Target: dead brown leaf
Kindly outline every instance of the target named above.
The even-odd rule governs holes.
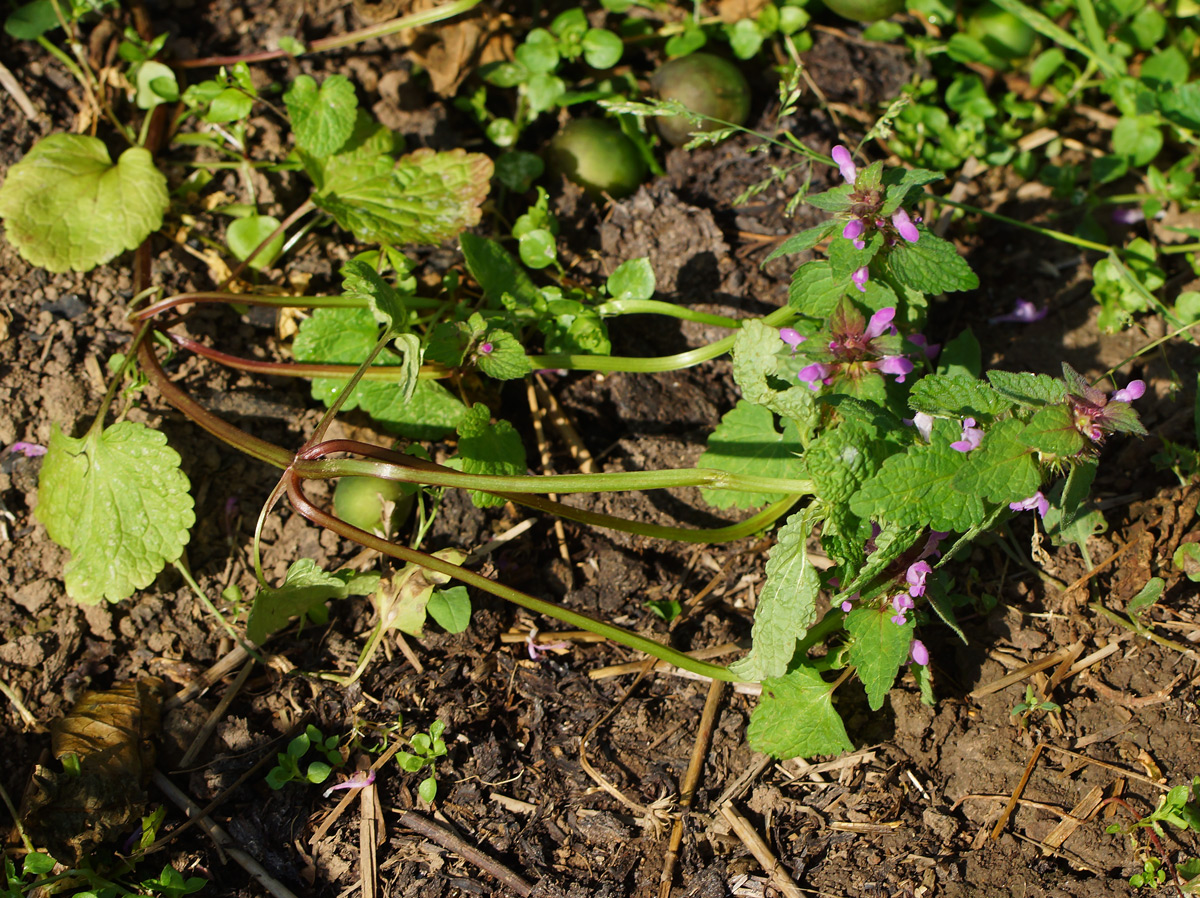
[[[147,796],[143,788],[155,764],[154,738],[160,729],[162,680],[148,677],[115,685],[111,690],[86,692],[68,715],[50,725],[52,755],[65,766],[61,771],[37,764],[22,816],[29,836],[61,862],[78,864],[97,845],[126,833],[144,812]]]

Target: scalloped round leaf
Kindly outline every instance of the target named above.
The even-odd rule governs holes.
[[[747,732],[748,741],[753,748],[779,759],[835,754],[850,750],[854,747],[845,730],[844,724],[832,704],[832,684],[825,682],[818,671],[802,666],[781,677],[764,681],[762,699],[754,711]]]
[[[72,556],[64,568],[65,589],[72,600],[91,605],[104,599],[114,603],[149,585],[166,564],[178,560],[189,539],[189,531],[195,520],[188,479],[180,469],[180,456],[167,445],[167,436],[141,424],[126,421],[76,440],[54,429],[40,476],[36,515],[55,542],[70,550]]]
[[[10,168],[0,191],[0,216],[5,222],[8,238],[25,260],[53,272],[88,270],[134,248],[161,226],[168,199],[165,177],[155,167],[150,152],[137,146],[124,151],[114,166],[103,142],[95,137],[55,133],[38,142],[20,162]]]

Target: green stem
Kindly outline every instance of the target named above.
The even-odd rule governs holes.
[[[598,305],[594,310],[603,317],[611,317],[630,314],[655,314],[706,324],[729,328],[737,328],[741,326],[740,320],[724,316],[695,311],[672,303],[653,300],[613,300]]]
[[[740,474],[711,469],[692,468],[586,474],[516,476],[471,474],[445,469],[438,470],[422,469],[372,460],[344,459],[312,459],[317,447],[311,440],[291,467],[298,476],[308,479],[330,479],[343,476],[367,476],[388,480],[493,492],[524,494],[559,493],[587,493],[692,487],[775,493],[811,494],[814,485],[809,481]]]
[[[1137,622],[1136,620],[1128,619],[1096,602],[1089,605],[1092,610],[1100,614],[1115,624],[1166,648],[1194,657],[1198,654],[1195,649],[1164,637]]]
[[[966,211],[1022,228],[1041,235],[1086,249],[1107,253],[1115,252],[1112,247],[1091,241],[1063,232],[1034,225],[996,213],[990,212],[970,204],[960,203],[941,196],[926,192],[923,196],[938,203]]]
[[[281,469],[287,469],[295,456],[287,450],[247,433],[232,425],[205,409],[171,381],[163,370],[149,341],[143,340],[136,351],[143,371],[166,401],[192,421],[225,443],[252,457]]]
[[[149,325],[143,324],[136,332],[131,342],[130,351],[126,353],[123,362],[110,380],[95,416],[89,428],[88,433],[93,434],[99,433],[103,428],[108,411],[119,390],[126,372],[132,364],[135,353],[143,343],[150,330]]]
[[[1189,244],[1181,244],[1164,246],[1158,247],[1158,252],[1163,255],[1179,254],[1187,252],[1200,251],[1200,243],[1193,243]]]
[[[288,474],[288,497],[297,512],[317,524],[354,540],[369,548],[406,563],[411,563],[456,579],[467,585],[499,597],[535,613],[544,615],[579,629],[583,629],[676,666],[710,678],[734,683],[738,680],[727,668],[695,659],[670,647],[609,623],[537,598],[493,581],[481,575],[432,555],[392,543],[353,527],[322,511],[308,501],[302,490],[298,470]]]
[[[650,373],[672,371],[694,366],[718,357],[732,349],[737,335],[732,335],[706,346],[669,356],[645,358],[567,354],[530,355],[529,359],[536,368],[551,368],[611,372]],[[758,320],[770,326],[778,326],[794,319],[798,313],[790,307],[783,307]],[[739,328],[743,322],[738,320]]]
[[[252,657],[261,664],[265,664],[264,660],[251,644],[244,639],[215,606],[193,577],[185,560],[181,558],[172,564],[205,607],[219,622],[233,640]]]

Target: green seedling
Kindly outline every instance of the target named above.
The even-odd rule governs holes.
[[[339,749],[339,739],[335,736],[325,737],[316,726],[309,724],[305,731],[291,740],[285,751],[277,754],[277,764],[266,775],[266,783],[272,790],[278,790],[291,782],[324,783],[334,768],[342,765],[344,760]],[[302,763],[311,750],[319,757],[306,765]]]
[[[1173,865],[1160,839],[1167,836],[1164,825],[1200,834],[1200,777],[1196,777],[1190,786],[1186,784],[1175,787],[1159,799],[1157,807],[1149,814],[1139,817],[1125,800],[1115,798],[1109,800],[1129,811],[1134,817],[1134,823],[1127,828],[1118,823],[1111,824],[1105,831],[1111,834],[1128,834],[1135,849],[1139,848],[1134,834],[1140,829],[1146,829],[1158,858],[1145,858],[1142,870],[1130,878],[1130,884],[1136,888],[1160,886],[1166,881],[1168,870],[1181,893],[1196,894],[1200,885],[1200,859],[1192,858]]]
[[[444,723],[440,720],[435,720],[429,727],[427,733],[418,733],[411,738],[408,743],[410,751],[401,751],[396,754],[396,759],[402,770],[411,773],[419,773],[428,768],[428,774],[418,785],[418,795],[422,801],[432,804],[437,792],[437,782],[434,768],[438,758],[444,757],[448,751],[442,737],[445,729]]]
[[[1024,699],[1014,705],[1009,714],[1015,718],[1019,718],[1018,723],[1021,728],[1027,727],[1033,715],[1048,712],[1056,713],[1062,710],[1060,705],[1047,700],[1040,700],[1036,694],[1032,684],[1027,684]]]

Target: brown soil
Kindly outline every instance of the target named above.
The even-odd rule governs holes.
[[[1106,450],[1096,491],[1109,526],[1086,545],[1094,564],[1131,547],[1086,583],[1065,593],[1036,576],[1024,521],[1007,542],[983,540],[957,569],[960,587],[978,599],[964,646],[941,628],[926,628],[939,704],[922,705],[912,680],[901,682],[876,714],[851,685],[837,693],[858,752],[833,764],[769,763],[737,789],[734,801],[805,894],[861,896],[1123,896],[1140,857],[1106,825],[1130,819],[1112,805],[1080,825],[1057,850],[1040,844],[1093,788],[1118,795],[1142,813],[1196,772],[1197,657],[1132,635],[1088,607],[1098,601],[1119,612],[1153,573],[1169,580],[1155,614],[1185,647],[1200,638],[1200,596],[1169,562],[1179,542],[1195,541],[1196,492],[1153,470],[1157,438],[1116,441]],[[583,736],[588,762],[637,807],[678,795],[708,687],[659,673],[642,680],[622,704],[633,677],[591,679],[589,670],[636,659],[609,643],[576,643],[537,662],[502,634],[555,625],[478,594],[471,627],[461,636],[431,630],[412,646],[420,671],[394,645],[349,689],[319,675],[352,669],[373,617],[366,599],[335,602],[328,626],[290,630],[270,643],[271,666],[255,670],[196,761],[181,771],[176,762],[225,690],[222,684],[167,717],[159,768],[202,806],[235,781],[303,718],[336,735],[404,721],[405,736],[443,720],[450,755],[439,762],[436,808],[417,802],[418,778],[389,763],[378,778],[380,896],[508,895],[472,862],[401,825],[400,814],[414,807],[552,896],[655,896],[669,838],[598,786],[580,761]],[[174,570],[120,605],[83,608],[66,599],[60,578],[65,556],[34,518],[38,462],[7,454],[0,469],[0,499],[11,516],[0,542],[0,675],[43,725],[65,713],[82,690],[150,674],[186,684],[232,647]],[[785,302],[790,262],[759,266],[776,240],[813,222],[782,215],[790,183],[735,209],[730,201],[781,159],[735,139],[712,149],[668,153],[663,176],[620,203],[599,207],[564,188],[557,200],[574,277],[595,283],[625,259],[649,255],[665,298],[729,315],[760,314]],[[688,547],[565,525],[566,562],[551,521],[535,515],[533,527],[489,557],[486,570],[513,585],[691,650],[747,637],[767,543]],[[98,406],[107,358],[128,345],[129,257],[85,275],[51,275],[32,269],[0,241],[0,300],[8,327],[0,346],[0,443],[48,440],[53,426],[77,432]],[[1057,374],[1062,359],[1093,377],[1132,354],[1145,334],[1099,335],[1084,256],[991,225],[958,233],[985,287],[938,302],[931,317],[935,339],[973,325],[992,366]],[[737,398],[725,360],[666,375],[547,375],[550,388],[605,471],[693,464],[711,427]],[[357,888],[360,858],[358,802],[314,843],[310,839],[338,802],[305,785],[269,791],[260,773],[233,791],[212,814],[243,848],[297,895],[342,896]],[[183,457],[198,511],[187,561],[209,597],[232,584],[254,592],[246,551],[255,516],[277,474],[217,444],[150,393],[131,416],[163,429]],[[743,737],[754,698],[725,696],[679,852],[675,896],[771,895],[765,874],[713,804],[757,759]],[[342,70],[358,83],[360,98],[414,146],[478,145],[478,132],[413,74],[410,55],[397,41],[376,41],[352,51],[262,66],[263,80]],[[300,27],[309,39],[363,25],[349,4],[213,1],[150,8],[154,29],[174,32],[170,48],[179,58],[257,50]],[[300,446],[319,416],[304,383],[245,378],[181,356],[170,374],[235,423],[282,445]],[[4,57],[43,115],[31,122],[0,93],[0,171],[48,132],[71,129],[77,111],[73,82],[50,58],[3,38]],[[806,66],[831,101],[867,105],[888,100],[909,75],[901,55],[823,31]],[[1028,680],[988,691],[1005,674],[1069,646],[1116,650],[1052,692],[1062,712],[1036,714],[1022,727],[1011,713]],[[358,549],[280,509],[265,532],[265,573],[278,583],[291,560],[308,556],[330,570],[351,562]],[[1141,411],[1150,431],[1181,440],[1190,432],[1191,397],[1173,391],[1173,377],[1190,384],[1190,357],[1175,350],[1136,363],[1151,388]],[[156,859],[213,881],[202,895],[257,896],[262,889],[192,828]],[[472,549],[528,517],[512,506],[483,513],[450,493],[426,546]],[[185,326],[230,351],[284,357],[271,319],[203,308]],[[0,784],[19,797],[48,738],[0,703]],[[664,523],[711,524],[716,519],[693,491],[597,499],[593,506]],[[704,327],[616,324],[614,350],[626,356],[672,353],[715,338]],[[155,242],[154,278],[171,292],[213,287],[209,271],[178,246]],[[312,241],[297,264],[321,291],[350,250],[326,236]],[[815,103],[783,126],[824,151],[837,139],[837,128]],[[1051,316],[1034,326],[986,324],[1020,296],[1050,303]],[[1087,572],[1078,547],[1052,548],[1044,573],[1071,584]],[[535,446],[523,386],[509,384],[497,406]],[[287,177],[256,180],[260,201],[286,211],[301,187]],[[648,611],[646,600],[677,597],[689,613],[670,628]],[[420,256],[430,278],[461,262],[450,246]],[[1045,746],[1007,823],[993,831],[1038,746]],[[1198,853],[1196,840],[1173,832],[1165,843],[1173,859]],[[273,118],[254,119],[258,140],[284,141]],[[575,470],[565,446],[551,443],[556,470]],[[231,173],[219,186],[237,198],[244,188]],[[234,497],[242,514],[227,528],[226,502]],[[756,111],[773,127],[766,98]]]

